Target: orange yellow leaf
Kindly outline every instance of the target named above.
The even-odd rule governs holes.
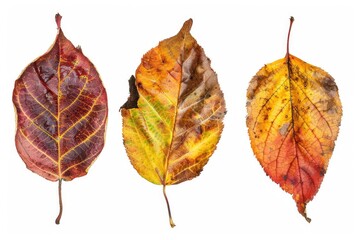
[[[225,113],[225,102],[215,73],[210,66],[210,61],[205,55],[203,50],[189,32],[192,25],[192,20],[187,20],[178,34],[168,39],[161,41],[158,46],[152,49],[143,56],[142,61],[136,72],[136,78],[130,78],[130,97],[121,109],[123,120],[123,138],[127,153],[133,166],[142,177],[155,184],[163,185],[164,194],[168,204],[165,192],[165,186],[180,183],[198,176],[214,151],[219,140],[223,127],[222,121]],[[174,225],[170,216],[171,225]]]
[[[282,189],[291,194],[297,205],[298,211],[310,222],[306,214],[306,204],[313,199],[319,188],[327,169],[329,161],[333,151],[338,134],[342,113],[342,109],[337,87],[333,78],[326,72],[318,67],[311,65],[292,55],[287,51],[286,57],[264,66],[251,80],[247,93],[247,110],[248,114],[247,123],[252,148],[256,157],[267,174],[272,180],[280,185]]]

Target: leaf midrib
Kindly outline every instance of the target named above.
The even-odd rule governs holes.
[[[180,82],[178,86],[178,88],[175,106],[175,112],[173,120],[173,125],[170,134],[170,144],[166,155],[165,164],[165,174],[163,179],[160,179],[164,187],[166,184],[167,179],[169,163],[169,159],[171,152],[174,140],[174,134],[176,126],[176,122],[179,110],[179,100],[181,87],[182,83],[183,69],[183,65],[184,59],[180,59],[180,61],[175,60],[175,64],[178,63],[181,67]],[[182,46],[180,50],[180,56],[183,57],[183,55],[185,47],[185,42],[186,36],[183,37]],[[168,48],[169,50],[170,52],[170,48]]]
[[[299,158],[298,153],[298,142],[296,138],[295,124],[294,113],[294,109],[292,95],[293,88],[292,85],[292,77],[291,58],[290,54],[287,54],[286,59],[288,73],[289,89],[289,95],[290,107],[291,111],[292,135],[294,143],[295,153],[295,158],[297,163],[298,169],[299,180],[301,188],[301,195],[302,201],[305,205],[304,189],[301,171]]]
[[[59,60],[57,68],[58,84],[57,104],[57,136],[58,142],[57,140],[58,158],[58,178],[60,182],[62,180],[61,163],[61,159],[60,154],[61,156],[60,133],[60,116],[61,112],[60,109],[61,89],[61,71],[60,73],[61,67],[61,46],[59,38],[60,34],[62,34],[61,28],[59,28],[59,32],[57,37],[56,42],[58,45],[58,51]]]

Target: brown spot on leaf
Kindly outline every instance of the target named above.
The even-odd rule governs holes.
[[[304,88],[307,88],[308,84],[308,81],[306,79],[303,84]]]
[[[197,134],[201,135],[203,132],[201,125],[200,125],[196,127],[195,130]]]
[[[291,178],[290,180],[289,178],[290,183],[294,186],[298,184],[298,180],[295,178]]]
[[[160,128],[162,132],[166,129],[166,127],[164,123],[165,122],[160,121],[157,126],[158,126],[159,130]]]
[[[329,99],[326,104],[326,108],[325,111],[330,114],[338,113],[337,112],[337,106],[335,102],[334,103],[334,99]]]
[[[321,169],[320,167],[320,175],[323,176],[326,174],[326,169],[322,167]]]
[[[283,136],[287,135],[286,134],[290,124],[288,123],[284,123],[280,129],[279,128],[279,133]]]
[[[338,89],[335,82],[333,78],[327,77],[326,77],[322,80],[322,84],[324,88],[324,89],[330,92],[331,91],[337,91]]]

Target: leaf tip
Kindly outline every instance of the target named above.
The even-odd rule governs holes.
[[[190,32],[193,22],[192,18],[188,19],[188,20],[184,22],[183,26],[180,31],[182,33],[190,33]]]
[[[311,218],[308,217],[306,211],[306,204],[302,203],[300,204],[296,204],[298,205],[298,209],[299,213],[303,216],[308,223],[312,222],[311,221]]]
[[[79,45],[75,48],[81,53],[82,53],[82,49],[80,45]]]
[[[130,96],[129,96],[127,101],[120,107],[120,111],[123,108],[127,109],[138,108],[138,107],[137,103],[139,98],[139,94],[135,83],[136,80],[134,76],[132,75],[128,81],[129,83],[129,88]]]
[[[55,19],[58,29],[62,28],[61,27],[61,21],[62,17],[58,12],[55,16]]]
[[[311,222],[311,218],[307,217],[307,215],[304,211],[304,213],[302,213],[302,215],[309,224]]]

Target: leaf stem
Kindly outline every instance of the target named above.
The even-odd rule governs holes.
[[[290,18],[290,23],[287,39],[287,48],[286,57],[289,61],[289,48],[290,36],[292,25],[294,21],[294,17],[292,15]]]
[[[58,12],[55,16],[55,19],[58,29],[62,28],[61,27],[61,21],[62,17]]]
[[[59,213],[55,221],[56,224],[60,224],[60,222],[63,210],[62,197],[61,191],[62,179],[59,179],[58,186],[59,201],[59,205],[60,209],[59,208]]]
[[[169,218],[170,225],[172,228],[176,226],[173,221],[172,218],[171,214],[170,205],[167,197],[166,192],[165,190],[166,186],[167,185],[163,184],[163,194],[165,198],[167,206]]]

